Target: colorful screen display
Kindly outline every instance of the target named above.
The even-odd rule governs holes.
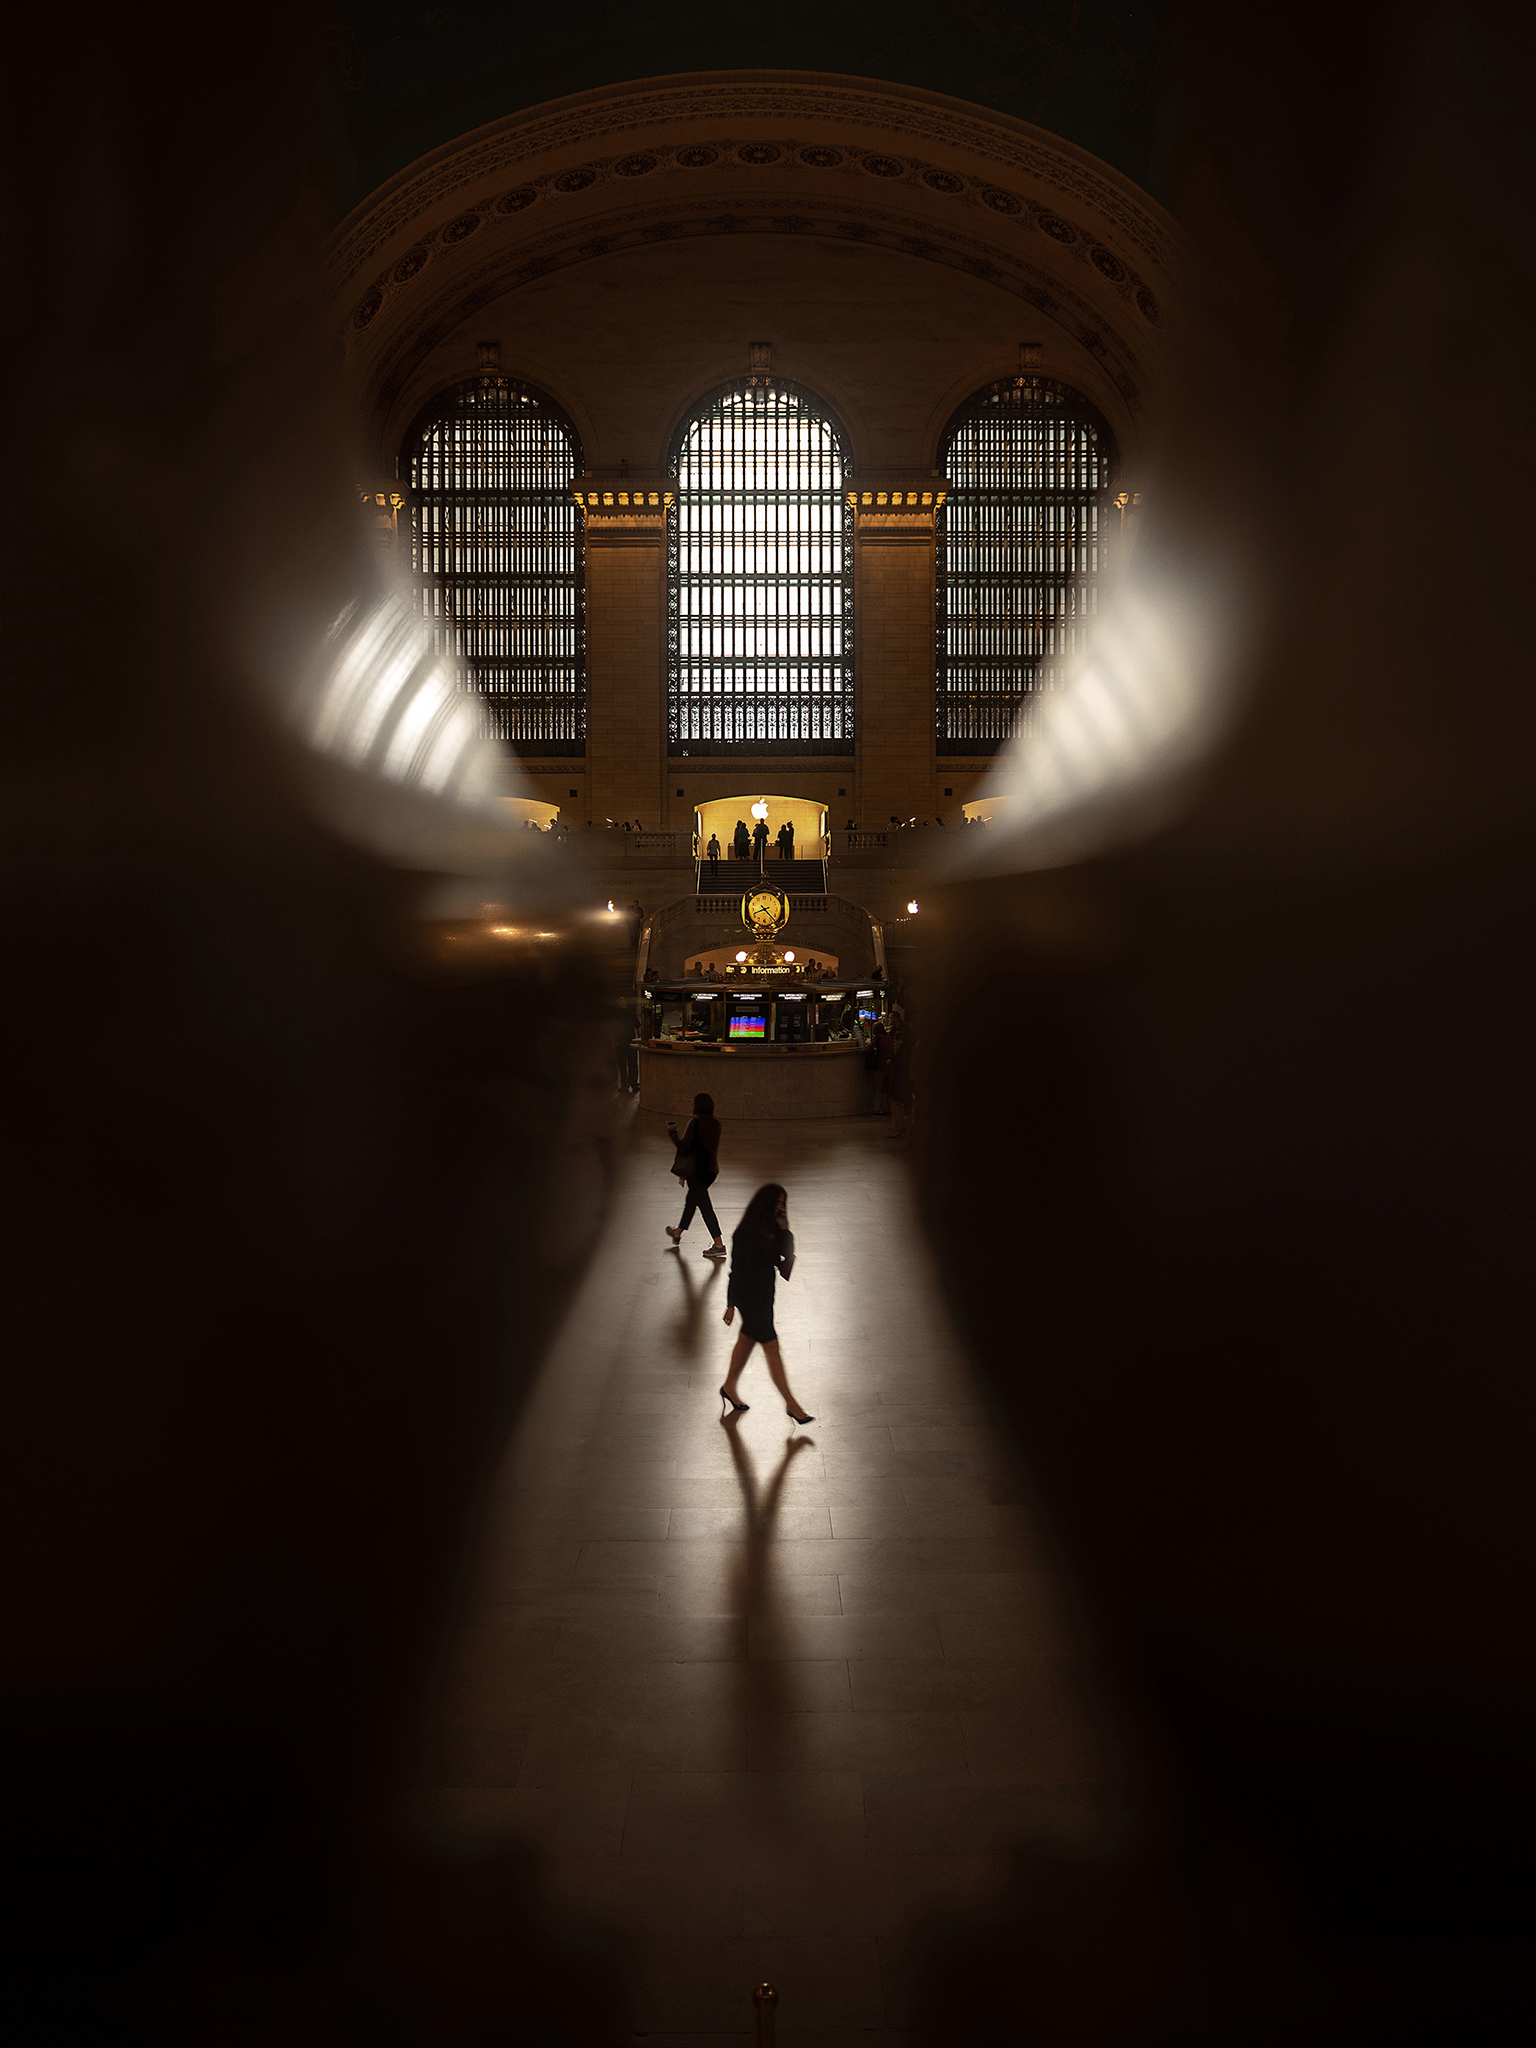
[[[878,1020],[878,1010],[872,1006],[868,1007],[860,1005],[857,1011],[858,1020],[863,1024],[873,1024]]]
[[[746,1039],[761,1040],[765,1038],[766,1020],[764,1014],[750,1015],[737,1014],[729,1019],[728,1034],[731,1039]]]

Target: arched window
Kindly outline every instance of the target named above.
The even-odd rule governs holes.
[[[790,383],[741,380],[714,392],[692,415],[675,438],[669,468],[677,486],[669,533],[669,752],[674,755],[764,754],[848,754],[853,752],[852,515],[844,500],[847,439],[820,400]]]
[[[1003,381],[973,395],[950,421],[940,446],[941,468],[951,481],[940,519],[937,573],[936,745],[939,755],[986,755],[1028,728],[1033,697],[1059,687],[1087,640],[1097,608],[1116,451],[1109,427],[1087,400],[1063,385],[1034,377]]]
[[[547,396],[492,369],[444,394],[414,423],[402,449],[400,470],[408,485],[416,605],[461,687],[482,699],[484,730],[525,756],[580,756],[586,748],[582,538],[569,484],[583,469],[579,440],[569,420]]]

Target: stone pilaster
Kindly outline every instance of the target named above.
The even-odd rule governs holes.
[[[891,476],[861,478],[846,494],[855,516],[855,612],[857,643],[856,786],[859,824],[878,830],[894,815],[906,815],[934,785],[934,716],[935,519],[948,491],[944,479]]]
[[[571,488],[585,525],[587,690],[586,813],[597,826],[607,819],[638,819],[653,830],[662,826],[666,808],[666,518],[674,492],[655,478],[586,476],[576,480]]]

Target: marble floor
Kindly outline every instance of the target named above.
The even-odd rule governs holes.
[[[632,1970],[637,2034],[694,2048],[752,2035],[754,1984],[778,1987],[778,2036],[841,2043],[902,2040],[906,1988],[922,1927],[997,1894],[1021,1845],[1075,1854],[1106,1824],[1104,1774],[1081,1687],[1082,1643],[1066,1592],[945,1315],[904,1163],[883,1119],[727,1127],[714,1197],[727,1238],[754,1187],[770,1177],[786,1184],[798,1264],[778,1293],[777,1324],[792,1385],[815,1423],[793,1430],[757,1352],[742,1379],[749,1412],[725,1424],[716,1392],[733,1334],[722,1326],[728,1276],[700,1256],[707,1235],[696,1221],[679,1254],[662,1234],[678,1212],[661,1118],[636,1112],[628,1131],[614,1211],[599,1253],[506,1456],[442,1698],[435,1822],[456,1839],[531,1842],[549,1901],[566,1916],[608,1931]]]

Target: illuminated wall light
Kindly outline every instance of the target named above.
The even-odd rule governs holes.
[[[917,899],[913,899],[908,902],[907,909],[909,914],[914,915],[918,914],[919,906]]]
[[[747,956],[746,951],[738,951],[735,957],[738,964],[746,962]]]

